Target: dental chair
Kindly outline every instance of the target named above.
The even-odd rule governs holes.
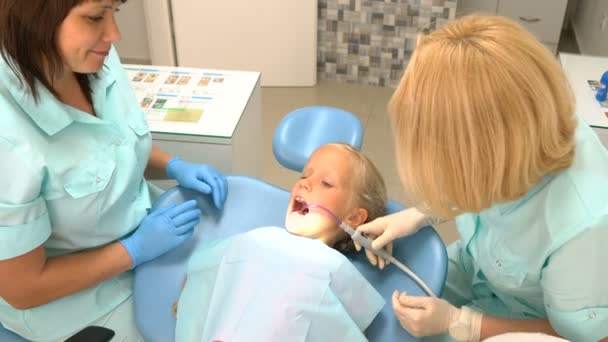
[[[182,202],[193,198],[197,200],[203,213],[200,224],[196,227],[194,236],[180,247],[154,260],[139,266],[135,271],[135,312],[138,328],[147,342],[168,342],[174,340],[175,320],[170,306],[178,300],[183,284],[188,258],[196,245],[203,239],[222,238],[264,226],[284,226],[284,218],[290,195],[288,191],[255,178],[237,175],[228,175],[229,190],[223,210],[216,210],[210,197],[177,187],[169,190],[158,199],[156,206]],[[364,130],[359,120],[351,113],[332,107],[306,107],[287,114],[274,131],[273,151],[280,164],[294,171],[301,171],[308,158],[317,147],[329,142],[346,142],[360,150]],[[354,253],[348,256],[355,266],[386,300],[386,305],[365,332],[370,342],[418,341],[401,328],[392,310],[391,297],[393,290],[405,291],[413,295],[425,295],[424,291],[392,264],[381,271],[370,264],[363,253]],[[393,255],[417,273],[437,295],[441,294],[447,271],[447,256],[444,244],[432,227],[425,227],[415,234],[395,241]],[[0,323],[0,342],[26,342],[26,340],[4,329]],[[398,203],[390,199],[385,209],[386,214],[405,209]],[[88,338],[80,341],[93,341]]]
[[[255,178],[239,175],[228,175],[228,194],[222,211],[214,207],[211,197],[178,187],[170,189],[159,198],[155,205],[163,206],[196,198],[203,213],[200,224],[196,227],[194,236],[178,248],[154,260],[137,267],[135,271],[135,290],[134,294],[136,322],[141,333],[147,342],[161,342],[174,341],[176,321],[172,313],[172,305],[178,300],[183,285],[188,258],[199,242],[205,239],[223,238],[264,226],[274,226],[283,227],[290,192]],[[276,128],[273,141],[273,149],[276,159],[285,167],[297,171],[302,169],[311,153],[318,147],[328,142],[347,142],[359,150],[362,142],[363,129],[359,120],[351,113],[332,107],[307,107],[288,113]],[[365,332],[367,338],[373,342],[418,341],[402,329],[392,310],[391,295],[395,289],[414,295],[426,295],[418,285],[391,263],[383,271],[371,265],[363,253],[354,253],[348,256],[355,266],[386,300],[386,305]],[[395,241],[393,252],[394,256],[412,269],[439,296],[442,291],[447,269],[447,256],[444,244],[433,228],[425,227],[415,234]],[[386,213],[391,213],[404,209],[402,205],[390,200],[385,209]]]
[[[341,142],[346,143],[360,150],[363,138],[363,128],[360,120],[351,113],[337,108],[322,106],[314,106],[297,109],[287,114],[280,122],[275,130],[272,146],[275,159],[283,166],[291,170],[299,172],[303,169],[309,157],[319,146],[333,142]]]

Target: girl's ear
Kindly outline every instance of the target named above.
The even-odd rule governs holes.
[[[368,212],[366,209],[362,208],[357,208],[353,210],[352,210],[345,220],[345,223],[354,228],[355,228],[362,224],[367,220],[368,216]]]

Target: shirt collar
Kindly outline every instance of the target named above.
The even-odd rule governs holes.
[[[505,215],[510,213],[526,203],[545,187],[548,183],[556,177],[556,174],[548,174],[543,177],[539,183],[530,190],[522,197],[513,201],[506,202],[495,205],[489,209],[494,214],[501,215]]]
[[[113,69],[109,67],[106,61],[100,70],[97,74],[97,76],[90,77],[91,87],[92,92],[93,90],[93,95],[101,95],[105,96],[107,89],[113,85],[116,81],[116,77],[115,73]]]
[[[23,82],[22,84],[12,70],[0,56],[0,74],[3,74],[2,78],[6,80],[9,91],[16,102],[36,124],[47,134],[51,136],[62,130],[74,121],[78,120],[78,110],[74,109],[62,103],[40,82],[36,80],[36,86],[40,97],[37,103]],[[93,94],[93,103],[103,103],[107,90],[116,80],[114,72],[105,63],[97,74],[97,77],[90,77],[91,87]]]

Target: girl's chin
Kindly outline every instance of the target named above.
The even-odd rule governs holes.
[[[293,212],[286,215],[285,224],[285,228],[291,233],[295,235],[310,237],[311,234],[313,234],[326,224],[326,219],[321,215],[313,213],[310,213],[306,215],[302,215],[296,212]]]

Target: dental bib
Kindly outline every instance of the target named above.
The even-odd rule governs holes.
[[[259,341],[278,342],[315,342],[348,340],[362,342],[367,341],[363,333],[384,305],[384,300],[351,263],[346,257],[321,242],[289,234],[284,229],[275,227],[263,227],[219,241],[200,246],[190,259],[186,284],[179,300],[176,333],[176,342],[207,342],[215,340],[237,342]]]

